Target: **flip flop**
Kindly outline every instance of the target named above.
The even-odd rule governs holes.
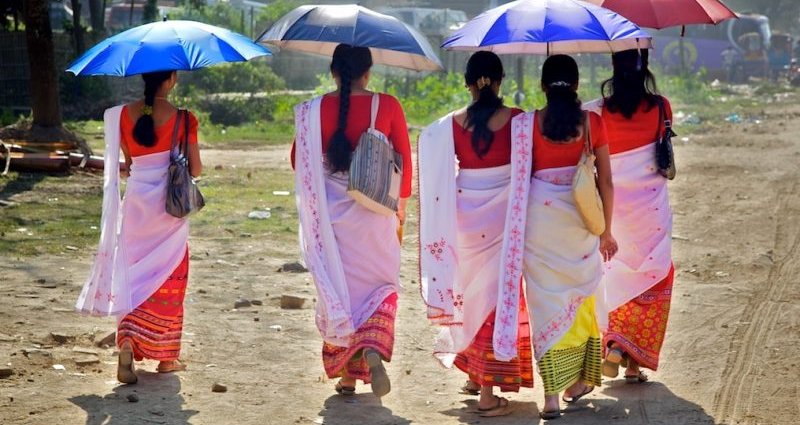
[[[640,371],[638,375],[627,375],[625,376],[625,380],[627,384],[636,384],[648,382],[649,378],[647,375]]]
[[[344,386],[339,382],[337,382],[335,386],[335,391],[339,394],[345,396],[351,396],[355,395],[355,390],[356,390],[354,386]]]
[[[567,403],[571,404],[576,402],[593,391],[595,387],[593,386],[585,385],[584,383],[584,391],[577,395],[573,396],[572,397],[568,399],[566,393],[563,397],[562,395],[562,400]]]
[[[371,382],[371,388],[374,395],[380,398],[391,392],[391,384],[382,361],[380,354],[371,349],[368,349],[363,351],[370,370]]]
[[[163,363],[167,362],[160,362],[157,368],[157,373],[167,373],[183,371],[187,370],[187,366],[179,361],[176,360],[169,363],[169,366],[163,366]]]
[[[512,409],[508,408],[511,406],[507,398],[495,396],[496,401],[496,405],[488,409],[478,408],[477,411],[481,417],[498,417],[507,415],[511,413]]]
[[[607,354],[605,359],[602,362],[602,375],[612,378],[616,378],[619,374],[619,368],[620,364],[623,359],[623,354],[621,350],[617,349],[610,349]]]
[[[561,417],[561,412],[560,410],[557,410],[553,411],[543,411],[539,412],[539,417],[544,420],[550,420],[557,419]]]
[[[135,384],[138,382],[138,378],[135,372],[133,354],[132,349],[128,346],[120,349],[118,360],[117,378],[119,382],[126,384]]]
[[[478,396],[480,393],[480,388],[476,389],[473,387],[469,387],[471,386],[469,385],[474,383],[471,381],[466,381],[465,385],[461,387],[459,394],[460,393],[461,394],[473,396]]]

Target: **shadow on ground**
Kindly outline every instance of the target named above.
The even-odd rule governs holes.
[[[411,420],[394,415],[392,411],[381,404],[380,400],[371,394],[358,394],[351,397],[336,395],[331,396],[325,401],[323,410],[318,413],[323,419],[323,424],[328,425],[348,425],[359,424],[382,425],[411,425]]]
[[[120,385],[114,388],[112,393],[102,396],[93,394],[73,397],[70,401],[83,409],[87,413],[85,425],[122,425],[145,424],[165,424],[174,425],[189,424],[189,418],[199,412],[192,410],[183,410],[184,400],[180,393],[181,384],[178,376],[173,374],[162,374],[137,371],[139,378],[137,385]],[[127,399],[131,395],[138,397],[138,402],[132,402]]]

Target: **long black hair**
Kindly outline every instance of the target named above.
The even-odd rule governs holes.
[[[642,102],[646,102],[646,111],[656,106],[659,97],[655,77],[648,68],[649,60],[649,51],[645,49],[631,49],[612,54],[613,76],[602,84],[601,88],[605,106],[613,113],[621,113],[626,119],[631,119],[638,110]]]
[[[152,113],[156,93],[163,83],[171,78],[174,71],[162,71],[141,74],[145,84],[144,91],[144,105],[143,112],[136,122],[133,131],[134,140],[140,145],[146,147],[153,147],[156,143],[155,130],[155,126]]]
[[[495,53],[487,51],[480,51],[473,54],[468,60],[464,76],[466,85],[476,87],[478,91],[478,97],[467,109],[467,114],[465,122],[465,128],[472,128],[472,137],[471,142],[473,150],[479,158],[483,158],[490,150],[494,135],[488,125],[490,119],[497,111],[503,107],[503,100],[494,91],[492,87],[495,83],[500,83],[504,77],[504,73],[502,61]]]
[[[554,55],[547,58],[542,69],[541,84],[547,99],[547,108],[542,121],[542,134],[549,139],[555,141],[569,141],[579,136],[579,126],[583,123],[584,114],[581,108],[581,101],[578,97],[577,90],[579,79],[578,65],[572,57],[565,55]]]
[[[339,96],[339,112],[337,128],[330,140],[326,153],[326,157],[329,169],[331,173],[349,170],[352,153],[352,145],[345,134],[350,103],[351,86],[353,81],[361,78],[369,71],[373,64],[371,53],[368,48],[351,46],[346,44],[340,44],[335,48],[330,68],[331,72],[340,78]]]

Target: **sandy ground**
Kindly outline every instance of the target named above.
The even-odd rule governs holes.
[[[341,398],[332,391],[333,382],[324,378],[320,357],[320,339],[313,322],[313,309],[281,310],[275,297],[291,293],[312,300],[315,292],[307,273],[276,273],[281,263],[298,260],[297,245],[274,246],[271,241],[193,239],[190,287],[187,297],[183,356],[190,370],[175,375],[155,375],[153,362],[141,364],[139,385],[119,386],[114,379],[115,349],[97,347],[95,342],[115,329],[113,319],[83,319],[70,311],[88,269],[90,254],[73,252],[53,257],[0,259],[0,367],[10,363],[14,374],[0,381],[0,424],[386,424],[537,424],[542,398],[540,379],[535,389],[509,395],[516,410],[508,417],[485,419],[468,412],[475,399],[456,393],[465,375],[442,369],[430,355],[433,330],[426,322],[418,291],[415,229],[411,225],[406,236],[402,277],[406,289],[401,299],[394,359],[388,367],[394,390],[380,402],[363,387],[354,398]],[[660,369],[647,385],[631,386],[613,379],[572,408],[559,424],[793,424],[800,418],[800,301],[800,140],[800,107],[789,103],[768,108],[762,124],[721,125],[713,130],[676,139],[679,177],[670,184],[675,213],[675,261],[677,276],[670,323]],[[237,163],[242,167],[285,167],[286,149],[205,152],[207,165]],[[232,303],[239,297],[263,301],[263,305],[235,310]],[[211,386],[216,382],[227,385],[227,393],[212,393]],[[138,403],[127,401],[130,394],[138,395]],[[223,252],[226,262],[214,261]],[[57,341],[49,333],[63,333]]]

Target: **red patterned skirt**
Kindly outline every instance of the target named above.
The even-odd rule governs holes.
[[[470,380],[482,386],[494,386],[499,387],[501,391],[509,391],[518,392],[521,387],[533,388],[533,369],[529,319],[526,300],[521,296],[520,303],[518,341],[518,357],[508,362],[497,361],[494,356],[493,347],[493,335],[495,319],[495,310],[490,314],[467,349],[457,355],[454,364],[457,368],[468,374]]]
[[[322,357],[325,370],[329,378],[340,377],[344,375],[361,380],[367,383],[371,382],[368,364],[362,350],[368,348],[372,349],[379,353],[384,361],[390,361],[392,356],[394,341],[394,324],[397,307],[397,294],[393,293],[385,299],[368,320],[363,323],[351,337],[350,344],[348,348],[331,345],[323,342]]]
[[[151,359],[161,361],[177,360],[180,354],[183,316],[183,304],[187,283],[189,260],[188,249],[184,259],[156,292],[119,322],[117,334],[117,344],[120,348],[124,342],[130,342],[133,348],[134,358],[138,361],[145,359]]]
[[[672,266],[666,278],[639,296],[610,313],[608,331],[604,337],[604,347],[608,347],[613,343],[619,344],[625,352],[640,365],[651,370],[657,370],[660,351],[664,341],[669,314],[674,278],[674,266]]]

